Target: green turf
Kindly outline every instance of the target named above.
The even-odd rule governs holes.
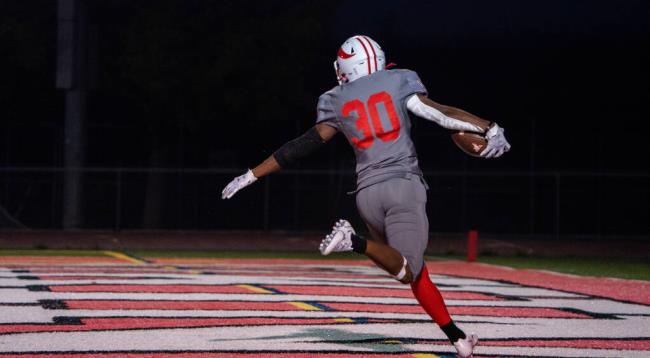
[[[609,259],[581,258],[549,258],[527,257],[513,257],[485,256],[479,258],[478,262],[507,266],[517,268],[541,269],[577,275],[582,275],[602,277],[612,277],[629,279],[650,280],[650,262],[641,260]]]

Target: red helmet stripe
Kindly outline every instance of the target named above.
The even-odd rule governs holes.
[[[355,39],[361,44],[363,48],[367,58],[368,74],[371,74],[370,56],[368,51],[365,45],[362,40],[358,37]]]
[[[372,51],[373,55],[374,63],[375,67],[375,71],[379,70],[378,69],[377,62],[377,56],[374,47],[372,43],[366,36],[362,36],[368,43]]]
[[[344,51],[342,47],[340,47],[338,51],[338,57],[342,58],[343,59],[347,59],[352,57],[356,54],[355,53],[349,54]]]

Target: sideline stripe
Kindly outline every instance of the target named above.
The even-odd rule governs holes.
[[[140,265],[146,264],[146,262],[140,259],[135,258],[120,252],[112,251],[103,251],[104,254],[112,257],[126,261],[132,263]]]
[[[437,355],[433,354],[413,354],[414,357],[419,358],[441,358]]]
[[[238,285],[235,287],[239,287],[247,289],[252,291],[256,293],[269,294],[273,294],[274,292],[263,288],[252,285],[244,284],[240,284],[242,285]]]
[[[293,302],[286,302],[298,308],[300,308],[307,311],[321,311],[322,309],[316,306],[303,302],[291,301]]]

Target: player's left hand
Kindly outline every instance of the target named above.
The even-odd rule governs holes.
[[[236,193],[240,190],[249,185],[253,183],[257,180],[250,168],[246,173],[233,179],[222,191],[222,199],[228,199],[232,197]]]
[[[486,147],[480,154],[481,157],[488,158],[495,158],[499,157],[504,153],[510,150],[511,146],[505,138],[504,129],[500,127],[495,123],[494,123],[487,132],[485,137],[488,142]]]

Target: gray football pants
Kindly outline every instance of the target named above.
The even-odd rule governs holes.
[[[423,179],[416,175],[412,175],[408,178],[394,178],[372,185],[361,190],[357,193],[356,200],[358,211],[365,222],[373,238],[377,241],[387,244],[402,254],[407,260],[414,277],[419,275],[424,261],[423,256],[427,246],[429,225],[426,213],[426,189]]]

